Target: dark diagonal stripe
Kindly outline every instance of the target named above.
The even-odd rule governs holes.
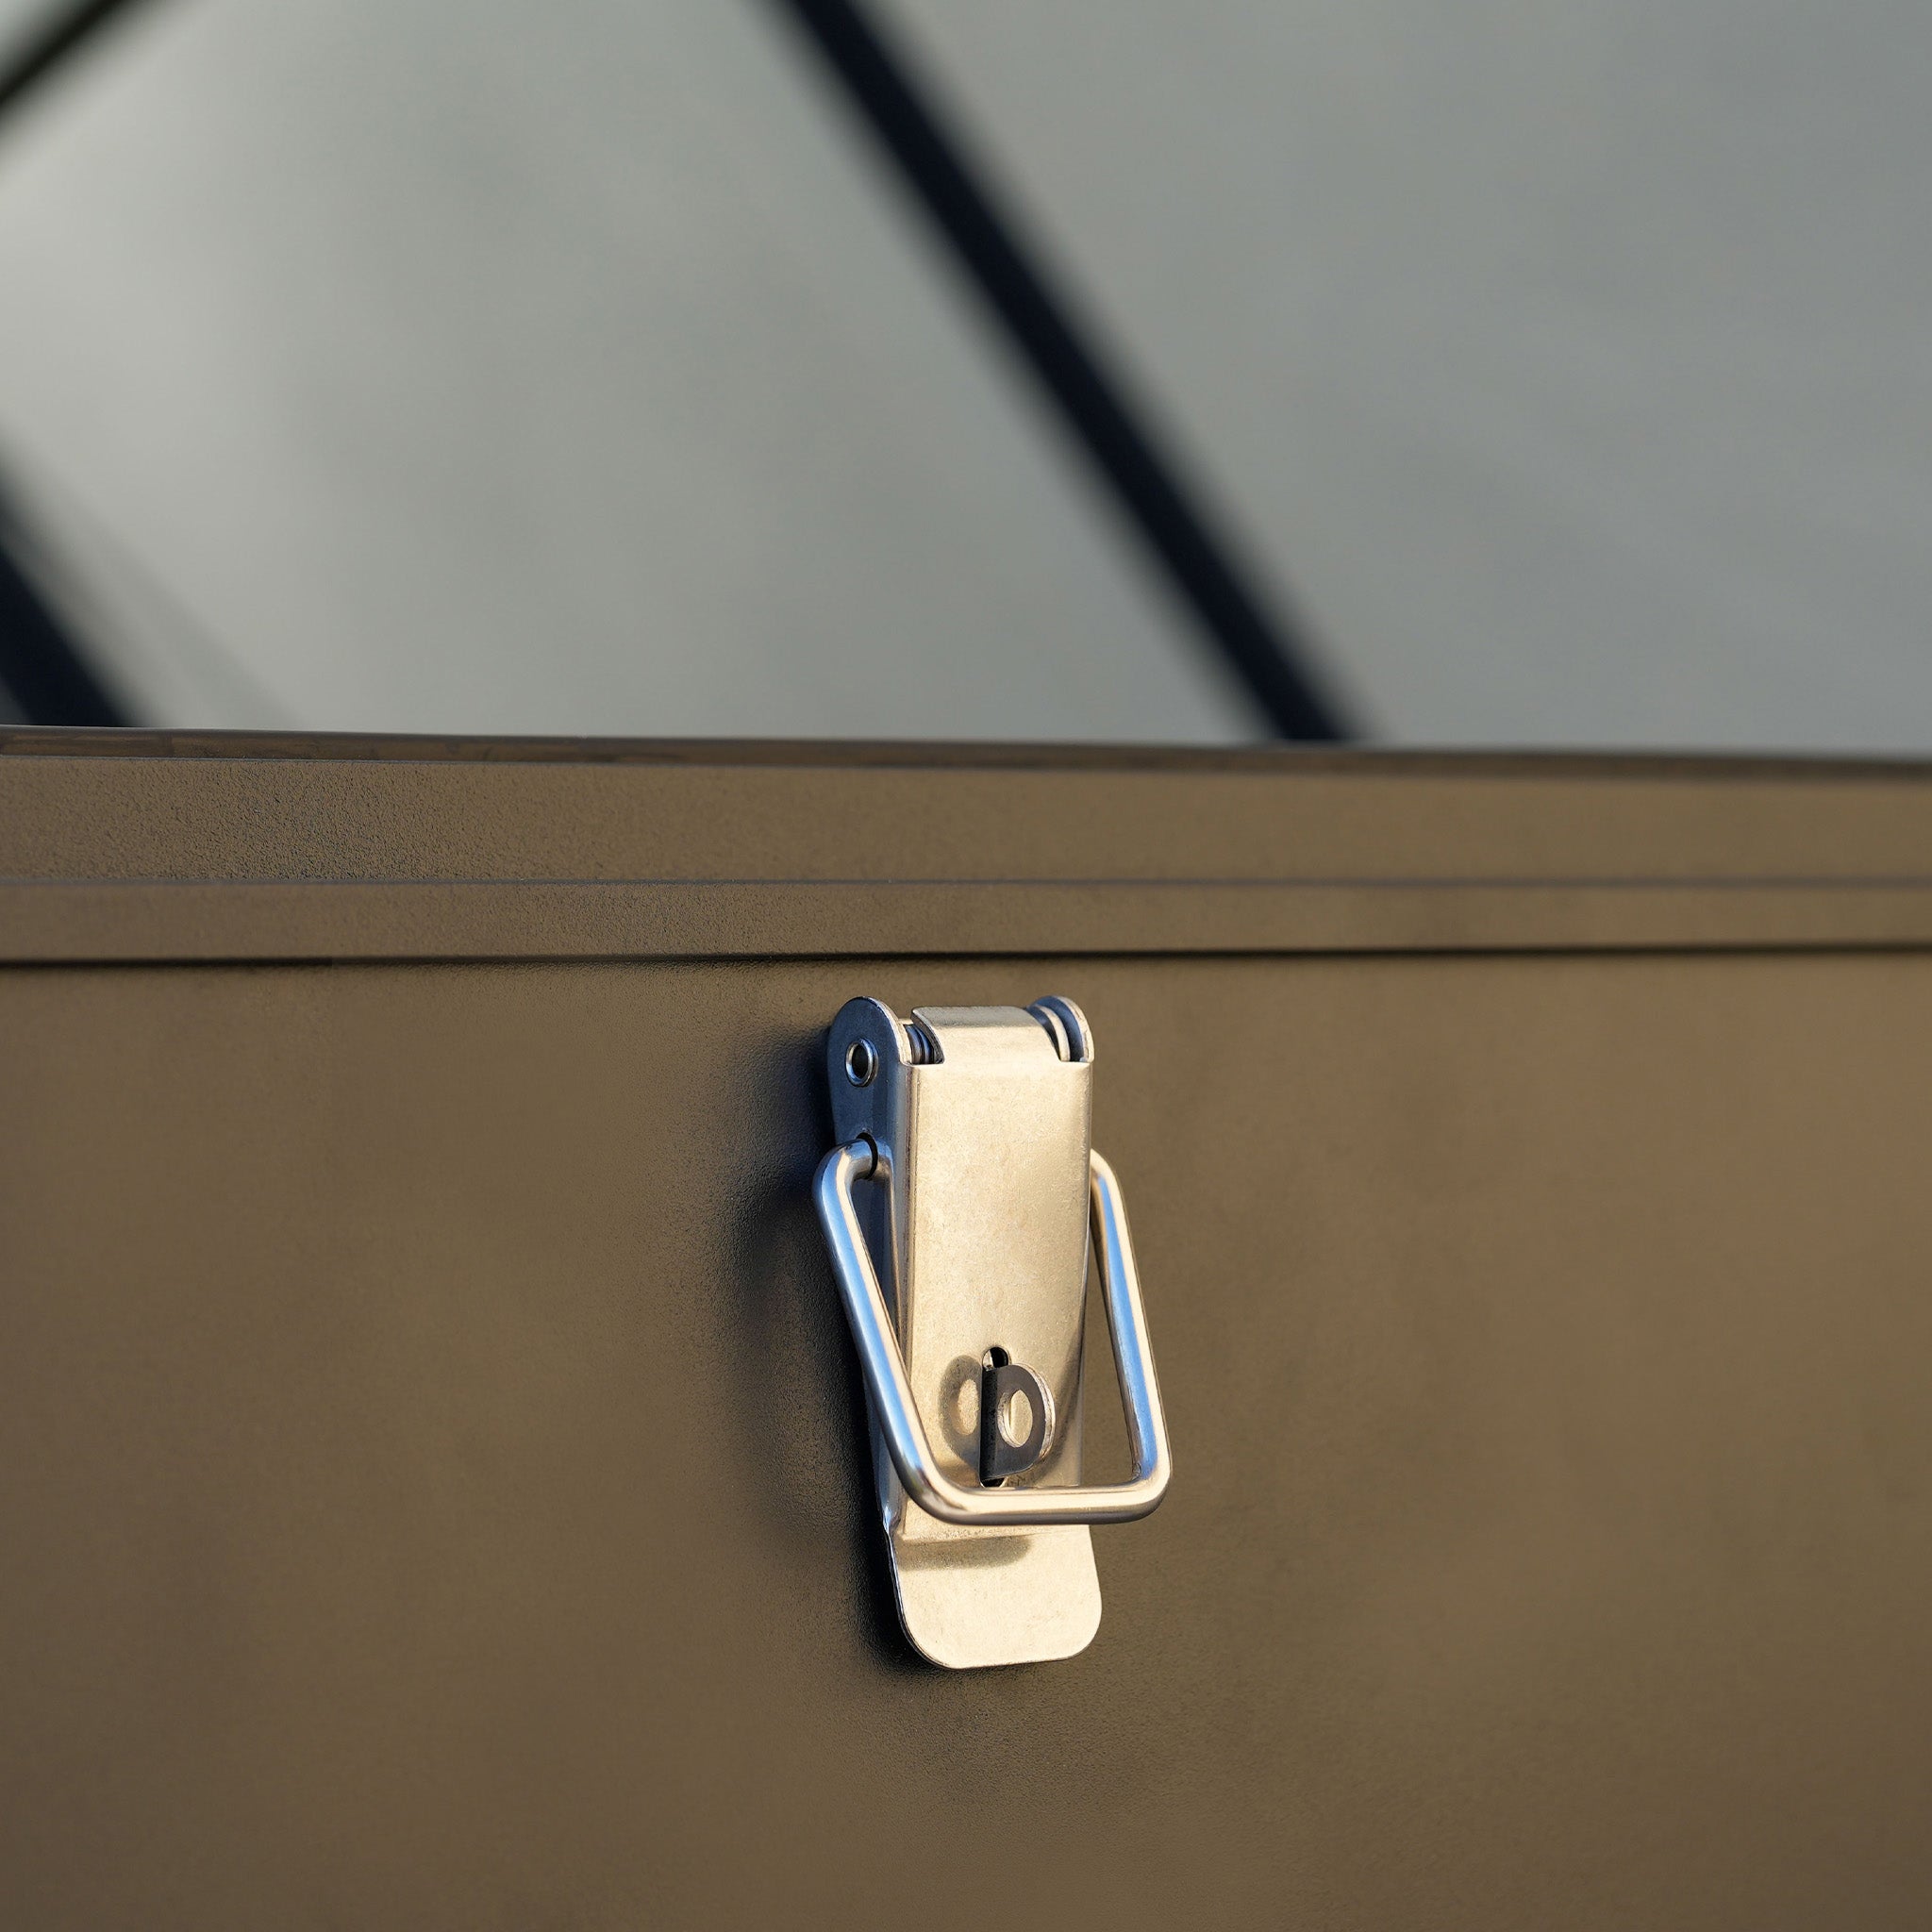
[[[1054,280],[1038,248],[1029,244],[905,59],[855,0],[773,0],[817,49],[978,291],[1199,625],[1283,738],[1329,741],[1350,736],[1332,695],[1322,690],[1280,609],[1270,608],[1149,428]]]

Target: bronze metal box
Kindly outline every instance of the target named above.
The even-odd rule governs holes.
[[[1924,768],[1634,760],[178,738],[24,732],[0,761],[0,1918],[11,1925],[977,1924],[988,1889],[1069,1924],[1920,1926],[1932,1915],[1932,776]],[[822,1058],[827,1020],[858,991],[911,1007],[1023,1004],[1048,990],[1079,1001],[1105,1049],[1092,1126],[1128,1191],[1177,1470],[1158,1515],[1093,1537],[1107,1612],[1091,1647],[1068,1661],[955,1675],[918,1661],[892,1615],[855,1367],[807,1192],[830,1137]],[[1091,1477],[1124,1465],[1112,1403],[1087,1404]],[[892,1855],[947,1825],[957,1865]]]

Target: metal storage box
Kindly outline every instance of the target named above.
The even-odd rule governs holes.
[[[0,1917],[12,1925],[908,1924],[1724,1926],[1922,1924],[1932,1900],[1932,774],[1920,768],[1620,760],[249,739],[19,733],[0,757]],[[1101,1040],[1092,1129],[1126,1187],[1176,1458],[1172,1492],[1146,1522],[1093,1534],[1106,1613],[1092,1645],[1067,1661],[953,1674],[919,1661],[894,1619],[855,1365],[808,1193],[830,1138],[824,1029],[844,1000],[1022,1006],[1045,991],[1077,999]],[[1087,1405],[1090,1466],[1125,1467],[1111,1392]]]

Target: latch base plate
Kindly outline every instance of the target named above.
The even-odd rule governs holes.
[[[1080,1400],[1088,1250],[1091,1040],[1075,1008],[1056,1000],[1044,1013],[1019,1008],[918,1008],[908,1024],[877,1000],[856,999],[840,1011],[827,1042],[836,1126],[841,1141],[866,1135],[883,1154],[878,1185],[864,1189],[868,1239],[927,1435],[954,1481],[980,1482],[980,1364],[993,1349],[1036,1375],[1050,1396],[1054,1434],[1038,1462],[1002,1486],[1049,1488],[1081,1482]],[[872,1442],[902,1625],[916,1649],[932,1662],[958,1670],[1067,1657],[1086,1648],[1098,1629],[1102,1604],[1090,1531],[1084,1524],[972,1528],[941,1522],[909,1502],[875,1426]]]

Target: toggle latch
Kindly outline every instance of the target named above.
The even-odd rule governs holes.
[[[1112,1169],[1091,1146],[1091,1030],[1071,1000],[1045,998],[1030,1008],[918,1008],[903,1023],[880,1001],[859,998],[840,1009],[827,1041],[837,1145],[818,1169],[815,1200],[868,1388],[875,1473],[902,1624],[916,1648],[933,1662],[958,1669],[1072,1657],[1092,1641],[1102,1611],[1089,1524],[1135,1520],[1157,1507],[1170,1481],[1170,1454],[1124,1208]],[[1083,1485],[1080,1420],[1090,1228],[1135,1465],[1124,1484]]]

